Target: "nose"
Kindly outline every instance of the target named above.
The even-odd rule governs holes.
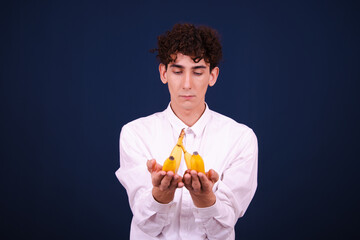
[[[183,81],[183,89],[191,89],[191,75],[190,73],[186,73],[184,76]]]

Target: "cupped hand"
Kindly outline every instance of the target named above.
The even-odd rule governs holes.
[[[152,183],[153,187],[152,193],[155,200],[161,203],[165,204],[170,202],[174,199],[175,190],[184,186],[184,184],[182,181],[182,177],[177,174],[175,174],[171,171],[166,172],[162,170],[162,166],[158,163],[157,163],[155,159],[147,160],[147,166],[148,170],[151,174]]]
[[[197,172],[194,170],[187,170],[184,174],[183,180],[184,186],[188,189],[193,200],[195,206],[200,207],[208,207],[213,205],[216,201],[216,197],[212,189],[215,183],[218,181],[219,177],[218,173],[215,170],[211,169],[205,173]]]

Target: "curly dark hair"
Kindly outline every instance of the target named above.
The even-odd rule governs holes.
[[[158,36],[158,48],[150,50],[153,52],[158,52],[157,58],[158,58],[160,62],[166,66],[171,62],[175,61],[173,54],[181,53],[188,56],[191,56],[196,63],[204,59],[206,63],[210,63],[210,71],[219,64],[222,57],[222,47],[220,43],[220,37],[217,31],[207,26],[196,26],[188,23],[180,24],[179,23],[174,25],[171,31],[167,31],[162,35]]]

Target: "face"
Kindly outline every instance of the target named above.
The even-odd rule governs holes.
[[[205,106],[205,96],[208,86],[213,86],[217,79],[219,72],[219,68],[215,67],[210,73],[210,64],[205,62],[203,59],[197,63],[189,56],[178,53],[174,62],[169,63],[166,70],[166,66],[160,63],[159,69],[160,73],[160,77],[163,83],[168,85],[171,98],[171,106],[174,111],[203,111]]]

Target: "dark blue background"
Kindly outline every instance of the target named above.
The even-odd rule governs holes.
[[[128,239],[131,216],[126,193],[114,174],[118,167],[118,138],[122,126],[129,121],[164,109],[170,100],[167,88],[159,79],[155,55],[147,51],[156,46],[156,37],[177,22],[189,22],[208,25],[218,29],[222,37],[224,60],[220,66],[220,76],[216,85],[208,91],[206,100],[211,108],[253,128],[259,140],[259,175],[257,192],[245,215],[236,226],[237,239],[347,239],[359,237],[358,156],[357,146],[359,141],[359,103],[358,88],[360,60],[359,4],[354,1],[212,1],[132,1],[2,1],[0,5],[0,78],[0,131],[1,141],[0,207],[0,239]]]

